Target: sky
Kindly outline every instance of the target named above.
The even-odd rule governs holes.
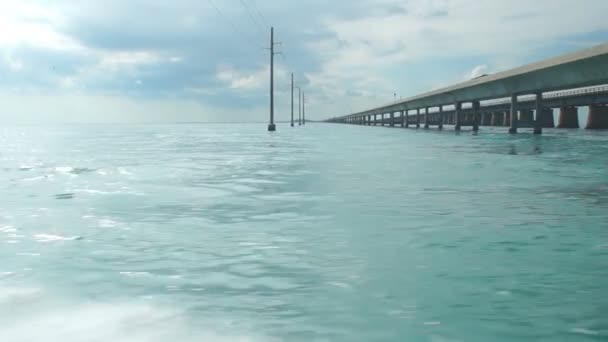
[[[349,1],[293,0],[127,0],[82,1],[66,0],[0,0],[0,122],[6,123],[217,122],[268,121],[269,108],[269,26],[274,26],[278,53],[275,57],[275,118],[288,121],[290,114],[290,73],[294,73],[295,83],[305,92],[307,119],[322,119],[346,114],[462,81],[486,73],[493,73],[608,41],[608,0],[355,0]]]

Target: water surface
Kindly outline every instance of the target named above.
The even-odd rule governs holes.
[[[265,133],[265,125],[90,125],[1,127],[0,137],[0,341],[402,341],[598,341],[608,339],[608,133],[549,130],[540,138],[527,133],[510,136],[503,130],[484,129],[480,134],[376,128],[315,123],[295,129],[279,124],[276,134]]]

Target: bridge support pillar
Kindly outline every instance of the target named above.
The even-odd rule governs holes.
[[[511,119],[511,113],[508,111],[503,113],[503,126],[510,127]]]
[[[394,117],[394,112],[391,112],[390,115],[390,127],[394,127],[395,122]]]
[[[424,122],[424,128],[427,129],[429,128],[429,108],[427,107],[425,107]]]
[[[473,101],[472,105],[473,111],[472,115],[473,117],[473,131],[476,132],[479,130],[480,116],[480,111],[479,113],[480,108],[480,104],[479,101]]]
[[[492,113],[487,112],[483,112],[481,118],[481,125],[484,126],[491,126]]]
[[[608,129],[608,105],[589,105],[589,111],[586,129]]]
[[[534,115],[533,110],[525,109],[523,109],[519,111],[519,118],[518,120],[522,122],[533,122],[534,120]]]
[[[555,126],[555,122],[552,108],[543,108],[542,112],[541,113],[542,127],[545,128],[554,128]]]
[[[457,102],[455,105],[454,122],[456,132],[461,130],[461,108],[462,104],[461,102]]]
[[[416,127],[417,129],[420,128],[420,109],[417,109],[416,112]]]
[[[439,124],[438,129],[440,130],[444,129],[443,128],[445,117],[445,115],[443,111],[443,106],[439,106]]]
[[[404,110],[403,109],[400,113],[401,122],[401,126],[402,128],[405,127],[405,121],[404,123],[405,118],[404,114]]]
[[[560,107],[560,112],[558,126],[557,128],[579,128],[578,113],[578,108],[571,106]]]
[[[535,97],[536,101],[535,103],[536,119],[534,123],[534,129],[533,133],[536,134],[540,134],[542,133],[543,121],[543,102],[542,93],[536,93]],[[531,110],[530,113],[531,115]]]
[[[517,111],[517,95],[512,93],[511,98],[510,121],[510,126],[509,133],[513,134],[517,133],[518,124]]]
[[[499,126],[504,120],[505,119],[501,117],[500,113],[493,112],[491,116],[491,121],[490,125],[493,126]],[[502,118],[502,122],[501,120]]]
[[[408,112],[410,112],[406,109],[404,112],[404,116],[405,128],[409,128],[409,117]]]

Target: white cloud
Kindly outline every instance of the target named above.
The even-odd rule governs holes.
[[[100,54],[100,60],[98,66],[100,68],[115,71],[121,68],[142,65],[159,63],[160,59],[159,55],[150,51],[121,51],[119,52],[108,52]]]
[[[20,60],[13,57],[10,53],[6,53],[4,57],[4,61],[11,71],[17,72],[23,69],[23,62]]]
[[[289,61],[275,64],[275,85],[277,103],[282,106],[288,101],[287,88],[289,71],[296,71],[296,78],[306,89],[311,117],[343,114],[393,100],[393,94],[403,97],[461,80],[494,70],[499,71],[546,55],[547,46],[561,50],[592,45],[599,32],[606,32],[604,17],[608,10],[606,0],[586,0],[579,4],[566,0],[487,0],[359,0],[353,3],[315,1],[280,3],[268,0],[259,0],[259,7],[277,27],[276,32]],[[176,0],[171,5],[111,0],[100,2],[78,2],[58,0],[52,2],[0,0],[0,51],[0,66],[9,72],[16,84],[2,84],[3,90],[30,86],[29,79],[17,80],[28,72],[31,78],[44,79],[39,94],[69,95],[76,94],[100,103],[95,95],[121,92],[111,88],[119,85],[135,92],[160,91],[172,98],[197,98],[226,103],[220,96],[234,96],[233,107],[243,98],[243,108],[255,103],[266,107],[269,71],[264,53],[249,46],[261,44],[267,37],[259,33],[238,3],[216,2],[224,15],[220,15],[206,3],[189,0]],[[53,67],[47,76],[38,74],[39,60],[46,54],[52,59]],[[257,40],[246,45],[242,36],[232,30],[230,22]],[[134,7],[146,13],[145,17],[132,16]],[[305,14],[321,9],[324,14],[312,17]],[[260,107],[259,118],[266,117],[266,108]],[[39,56],[28,56],[28,47]]]
[[[322,59],[320,71],[308,74],[312,84],[319,87],[327,94],[336,94],[338,89],[372,90],[379,94],[392,94],[394,89],[401,89],[405,83],[407,88],[416,91],[427,90],[430,85],[424,83],[424,79],[415,80],[418,87],[411,85],[411,80],[399,79],[399,72],[429,60],[447,60],[472,56],[487,56],[487,65],[492,65],[502,69],[516,66],[533,53],[553,44],[564,43],[564,37],[605,30],[604,17],[608,10],[608,2],[601,0],[588,0],[583,3],[574,3],[568,0],[542,0],[531,2],[525,0],[495,1],[460,0],[420,1],[404,2],[387,0],[383,2],[404,9],[383,15],[372,15],[356,18],[333,17],[325,20],[324,24],[333,37],[309,45],[309,49]],[[458,81],[461,76],[445,74],[445,78],[450,82]],[[437,63],[429,73],[441,73],[442,65]],[[370,10],[378,4],[368,1]]]
[[[239,71],[228,65],[219,65],[216,75],[216,78],[228,85],[229,88],[237,90],[255,90],[267,87],[269,83],[269,75],[270,69],[268,65],[258,70],[251,72],[245,72]],[[275,67],[274,74],[275,72],[275,81],[286,78],[287,74],[286,70],[281,67]]]
[[[191,100],[159,99],[133,99],[123,95],[107,96],[80,94],[59,94],[51,95],[19,94],[3,91],[0,95],[0,101],[3,105],[4,110],[0,112],[0,122],[25,124],[40,123],[84,123],[145,122],[149,123],[205,121],[216,122],[233,122],[252,121],[256,119],[256,112],[264,112],[263,108],[228,109],[220,107],[207,105]]]
[[[0,35],[0,47],[5,48],[11,48],[22,45],[28,45],[36,47],[62,51],[71,50],[80,50],[82,47],[79,43],[70,37],[59,32],[58,29],[64,25],[65,21],[63,15],[52,8],[32,1],[22,0],[24,1],[0,1],[0,30],[3,34]]]
[[[485,74],[488,69],[488,66],[484,64],[485,65],[479,65],[474,67],[470,72],[465,75],[464,79],[467,80],[479,77]]]

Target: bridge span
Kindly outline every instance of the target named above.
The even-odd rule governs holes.
[[[363,111],[329,119],[328,122],[364,125],[381,125],[424,128],[435,126],[441,129],[446,125],[453,125],[455,130],[459,130],[468,125],[476,132],[480,126],[509,126],[509,133],[516,133],[521,128],[532,128],[535,134],[541,134],[542,128],[554,127],[553,107],[560,110],[557,128],[579,128],[578,107],[589,106],[589,111],[586,129],[608,129],[608,42],[591,48],[568,54],[498,73],[481,77]]]

